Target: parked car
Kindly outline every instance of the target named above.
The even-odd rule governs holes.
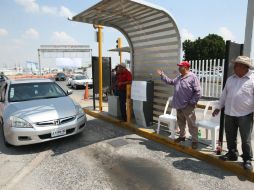
[[[55,80],[58,81],[65,81],[66,79],[66,75],[63,73],[57,73],[55,77]]]
[[[87,76],[83,75],[74,75],[71,81],[70,82],[72,88],[76,89],[80,87],[85,87],[86,85],[86,83],[88,83],[88,87],[91,88],[93,85],[93,80],[88,78]]]
[[[83,131],[87,120],[84,112],[80,105],[74,102],[68,95],[71,94],[71,90],[65,91],[55,82],[49,79],[23,79],[21,80],[9,80],[3,84],[0,90],[0,127],[4,141],[7,146],[12,145],[18,146],[43,142],[65,137],[79,133]]]
[[[223,80],[223,73],[218,71],[214,72],[215,71],[203,71],[205,72],[200,71],[196,73],[198,77],[200,80],[200,82],[216,82],[214,83],[219,82],[220,84]]]

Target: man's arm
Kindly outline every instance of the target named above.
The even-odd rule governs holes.
[[[157,72],[161,77],[161,80],[165,82],[165,83],[170,85],[174,85],[174,81],[176,80],[172,79],[171,79],[166,76],[162,70],[158,69]]]

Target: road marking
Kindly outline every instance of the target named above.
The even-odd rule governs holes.
[[[35,156],[35,158],[27,165],[19,171],[16,175],[12,177],[10,181],[9,181],[3,186],[3,190],[10,190],[16,186],[25,176],[26,178],[28,174],[35,168],[47,157],[48,157],[51,151],[49,150],[42,152]]]

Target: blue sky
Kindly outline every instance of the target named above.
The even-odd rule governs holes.
[[[1,18],[0,25],[0,67],[8,67],[21,64],[27,61],[33,61],[38,62],[37,50],[41,45],[56,44],[77,44],[90,45],[92,49],[93,55],[97,56],[97,45],[94,32],[93,25],[68,21],[66,17],[72,17],[100,1],[98,0],[1,0],[0,13]],[[146,1],[164,8],[169,11],[176,21],[183,40],[188,39],[194,40],[198,37],[204,37],[210,33],[214,33],[223,36],[225,40],[231,40],[242,44],[244,41],[247,7],[247,0],[214,0],[210,1],[206,0],[146,0]],[[122,34],[114,29],[105,27],[104,30],[103,55],[112,57],[113,65],[119,61],[117,54],[106,51],[115,47],[115,42],[117,37],[123,37]],[[129,54],[124,54],[124,58],[128,58]],[[123,45],[128,45],[125,39]],[[43,66],[48,66],[45,62]]]

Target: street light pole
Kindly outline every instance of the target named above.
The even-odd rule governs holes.
[[[41,69],[41,65],[40,54],[40,50],[38,48],[38,56],[39,70],[39,75],[42,75]]]
[[[248,0],[247,13],[246,23],[245,32],[245,36],[244,51],[244,55],[248,56],[253,59],[254,59],[254,1],[252,0]]]

